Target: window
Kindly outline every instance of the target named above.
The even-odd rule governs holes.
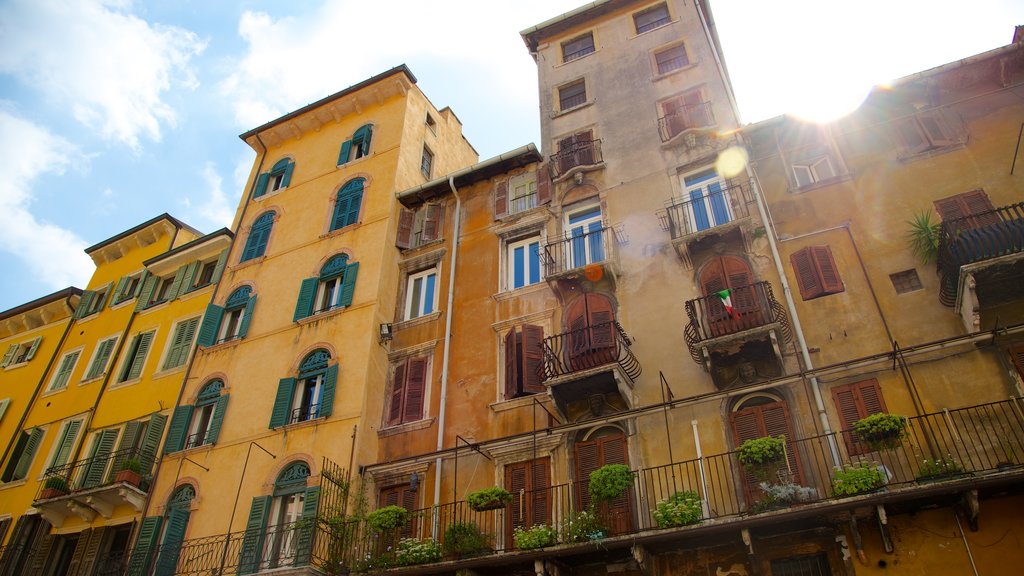
[[[569,84],[558,88],[559,100],[559,111],[565,111],[574,108],[586,103],[587,99],[585,80],[581,79]]]
[[[155,331],[145,333],[136,335],[133,339],[130,345],[124,361],[117,382],[123,382],[139,378],[142,372],[147,354],[155,334]]]
[[[357,178],[348,182],[341,188],[337,194],[333,217],[330,230],[336,230],[341,228],[358,222],[365,180],[362,178]]]
[[[395,505],[402,507],[411,512],[417,509],[417,490],[407,483],[403,484],[390,486],[381,489],[378,496],[378,508]],[[402,538],[411,537],[416,531],[416,519],[414,514],[412,520],[398,530],[398,537]]]
[[[675,70],[683,68],[689,64],[688,56],[684,44],[678,44],[655,53],[655,62],[658,74],[663,75]]]
[[[663,3],[634,14],[633,17],[637,34],[641,34],[648,31],[665,25],[671,22],[671,18],[667,6]]]
[[[242,262],[263,256],[265,253],[275,217],[275,212],[271,211],[263,214],[255,220],[252,226],[240,260]]]
[[[519,330],[511,328],[504,338],[504,373],[505,377],[504,398],[509,399],[545,391],[541,371],[543,367],[544,354],[543,347],[543,327],[531,325],[522,325]]]
[[[915,268],[903,271],[889,275],[897,295],[922,289],[924,289]]]
[[[412,357],[401,361],[395,365],[393,369],[391,390],[386,415],[386,426],[393,426],[423,420],[424,398],[426,390],[427,367],[428,363],[426,357]]]
[[[904,154],[912,155],[959,144],[962,140],[961,136],[953,129],[955,123],[953,116],[942,110],[931,110],[918,113],[911,117],[895,121],[894,128]]]
[[[566,236],[570,238],[569,249],[570,269],[582,267],[588,264],[597,263],[604,261],[604,228],[600,206],[593,205],[567,213],[565,230]]]
[[[272,429],[288,424],[329,417],[331,413],[338,374],[338,363],[330,364],[330,353],[322,349],[318,349],[307,356],[300,365],[297,377],[284,378],[280,380],[269,426]]]
[[[47,468],[47,473],[50,473],[55,468],[63,466],[67,464],[75,445],[82,424],[82,420],[71,420],[64,423],[57,441],[56,446]]]
[[[436,122],[432,116],[428,111],[426,114],[426,118],[425,122],[427,127],[432,133],[436,134]]]
[[[828,576],[835,573],[831,570],[826,553],[817,555],[793,558],[789,558],[772,560],[770,564],[771,572],[772,576]]]
[[[715,125],[710,102],[705,102],[700,90],[692,90],[660,103],[661,110],[663,115],[659,122],[662,141],[667,141],[684,132],[690,130]]]
[[[218,343],[244,338],[247,333],[257,296],[253,294],[250,286],[243,286],[233,291],[226,301],[223,308],[212,303],[208,305],[198,334],[197,343],[201,346],[211,346]]]
[[[594,139],[592,131],[588,130],[576,133],[560,139],[557,143],[558,151],[553,159],[557,162],[558,176],[563,175],[575,167],[593,165],[601,161],[600,154],[599,141]]]
[[[76,365],[81,352],[80,349],[66,354],[62,357],[57,370],[50,382],[46,392],[61,390],[66,388],[72,372]]]
[[[828,246],[811,246],[802,249],[791,255],[791,260],[803,300],[808,300],[831,294],[843,292],[845,289],[840,277],[835,261]]]
[[[199,318],[193,318],[177,323],[163,364],[162,370],[167,370],[184,365],[187,361],[189,352],[199,324]]]
[[[797,187],[804,187],[827,180],[835,178],[837,173],[828,154],[824,153],[815,157],[793,163],[792,168]]]
[[[433,313],[437,306],[437,292],[436,288],[437,274],[437,268],[432,268],[408,275],[407,283],[405,313],[405,319],[410,320]]]
[[[421,158],[421,172],[425,178],[429,180],[431,176],[434,157],[433,153],[424,145]]]
[[[685,231],[689,233],[701,231],[716,227],[731,222],[734,218],[731,202],[726,183],[714,169],[683,177],[683,183],[684,211],[685,217],[688,221]]]
[[[30,361],[35,355],[43,337],[36,337],[35,339],[26,342],[11,344],[0,362],[0,367],[4,367],[21,364]]]
[[[320,487],[306,487],[310,471],[306,462],[295,462],[283,470],[275,482],[272,495],[253,497],[240,552],[238,574],[251,574],[285,566],[300,566],[310,563],[313,537],[310,526],[314,526]]]
[[[29,431],[22,431],[16,441],[9,460],[0,478],[0,481],[9,482],[21,480],[27,477],[32,461],[44,435],[44,431],[39,428],[34,428]]]
[[[443,230],[442,223],[444,208],[442,204],[430,203],[422,206],[415,210],[401,209],[399,216],[398,229],[396,239],[396,245],[402,249],[416,248],[440,239]]]
[[[592,32],[587,33],[562,44],[563,62],[568,62],[582,57],[595,51],[595,46]]]
[[[832,387],[832,394],[833,400],[840,417],[841,428],[850,456],[872,451],[870,447],[862,442],[852,430],[857,421],[873,414],[886,412],[885,403],[876,378],[854,383]]]
[[[75,318],[83,318],[99,312],[105,304],[110,291],[111,286],[109,284],[97,290],[84,290],[79,301],[79,306],[75,313]]]
[[[538,524],[547,525],[552,518],[552,506],[550,474],[551,466],[549,457],[541,457],[533,460],[506,465],[504,486],[513,496],[506,517],[506,542],[514,542],[513,533],[515,528],[528,528]]]
[[[257,178],[256,185],[253,194],[253,198],[258,198],[270,192],[274,192],[285,188],[289,186],[295,165],[296,164],[285,157],[273,165],[270,171],[260,174]]]
[[[112,303],[117,304],[127,301],[137,296],[141,287],[143,274],[139,274],[126,276],[119,279],[115,286]]]
[[[219,281],[227,256],[228,251],[224,250],[217,258],[204,261],[198,261],[191,264],[189,272],[192,279],[190,283],[189,291],[199,289]]]
[[[568,328],[568,353],[571,369],[576,370],[590,368],[613,361],[618,348],[617,327],[611,302],[606,296],[596,293],[586,293],[576,298],[567,310],[565,324]]]
[[[539,234],[512,242],[507,245],[508,279],[508,289],[515,289],[535,284],[542,280],[540,251],[541,247]]]
[[[359,262],[348,264],[348,255],[342,254],[333,257],[327,261],[321,269],[319,276],[302,280],[293,320],[297,321],[312,315],[351,305],[358,271]]]
[[[498,182],[495,187],[495,218],[502,218],[508,215],[527,211],[539,205],[549,203],[551,199],[550,176],[545,166],[541,165],[536,170],[514,176],[505,181]]]
[[[152,293],[147,306],[152,306],[166,301],[169,299],[174,283],[174,277],[168,277],[166,278],[156,278],[156,282],[154,285],[155,290]]]
[[[164,449],[165,454],[177,451],[216,443],[227,406],[229,394],[222,394],[224,384],[222,380],[216,379],[205,384],[199,391],[195,405],[180,405],[176,407],[170,425]]]
[[[116,336],[101,341],[98,343],[90,364],[84,379],[89,380],[100,377],[105,373],[107,365],[118,339]]]
[[[368,124],[356,130],[351,139],[342,143],[337,165],[341,166],[349,162],[369,155],[371,141],[372,139],[372,126]]]
[[[984,227],[1001,221],[986,193],[982,189],[978,189],[934,201],[934,205],[944,224],[956,221],[956,230],[972,230]]]

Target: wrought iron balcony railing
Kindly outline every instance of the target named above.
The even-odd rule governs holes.
[[[749,183],[734,182],[694,192],[687,198],[678,198],[667,201],[665,209],[657,212],[662,228],[669,231],[672,239],[677,240],[707,230],[718,227],[749,216],[748,204],[751,200]]]
[[[614,231],[609,227],[603,227],[552,241],[545,245],[542,255],[545,268],[545,277],[550,278],[566,272],[582,268],[591,264],[599,264],[604,262],[609,258]]]
[[[613,321],[593,325],[548,337],[543,340],[544,358],[541,377],[546,380],[611,364],[618,364],[634,382],[641,372],[641,365],[630,349],[632,342],[618,323]]]
[[[599,164],[603,161],[601,149],[601,140],[575,141],[571,146],[561,149],[550,157],[550,164],[552,171],[552,177],[556,179],[564,175],[574,168]]]
[[[91,457],[47,470],[37,492],[36,500],[44,500],[61,496],[75,492],[104,486],[117,482],[123,463],[129,460],[137,460],[140,465],[140,476],[143,480],[150,474],[154,461],[154,455],[145,453],[136,447],[115,451],[105,455]],[[145,490],[144,484],[138,488]]]
[[[997,257],[1024,251],[1024,202],[1001,207],[992,210],[973,214],[962,218],[941,222],[937,255],[937,264],[941,277],[940,300],[945,306],[955,306],[959,287],[961,266]]]
[[[703,356],[698,346],[703,342],[775,323],[780,323],[785,340],[790,340],[790,329],[784,307],[775,298],[770,285],[766,280],[752,284],[732,288],[729,295],[732,306],[731,312],[726,306],[721,296],[715,294],[687,301],[685,305],[688,322],[684,330],[684,336],[694,361],[701,364]]]
[[[688,130],[713,126],[715,123],[711,101],[689,106],[684,106],[676,109],[662,117],[658,119],[659,132],[662,142],[668,142],[678,135]]]

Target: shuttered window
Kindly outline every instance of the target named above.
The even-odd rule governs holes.
[[[552,517],[552,499],[550,491],[550,475],[551,465],[549,456],[528,461],[510,464],[505,467],[505,489],[511,493],[513,498],[507,509],[506,534],[507,542],[513,542],[513,532],[516,527],[528,528],[538,524],[550,524]]]
[[[284,158],[275,163],[269,172],[261,173],[257,178],[256,185],[253,194],[253,198],[258,198],[270,192],[274,192],[288,187],[295,167],[295,163],[286,158]]]
[[[617,328],[610,300],[602,294],[588,293],[578,297],[569,307],[566,317],[568,328],[569,359],[574,370],[584,369],[608,363],[616,360],[617,340]]]
[[[273,429],[287,424],[328,417],[332,414],[333,404],[339,369],[337,363],[331,364],[331,356],[325,349],[317,349],[306,356],[300,364],[298,376],[280,379],[271,415],[269,427]]]
[[[85,380],[93,379],[99,377],[104,373],[117,341],[117,337],[112,337],[102,341],[98,344],[93,356],[90,366],[85,376]]]
[[[65,423],[58,441],[57,448],[53,455],[48,467],[50,469],[67,464],[78,437],[78,433],[82,424],[82,420],[73,420]]]
[[[934,201],[934,205],[944,224],[954,228],[948,231],[952,233],[956,231],[978,229],[1001,221],[999,215],[994,211],[994,207],[984,190],[977,189]]]
[[[359,266],[358,262],[348,263],[348,255],[342,254],[329,259],[322,268],[319,276],[305,279],[301,282],[293,320],[297,321],[310,316],[351,305]]]
[[[577,442],[575,446],[575,462],[577,487],[578,510],[589,510],[591,503],[588,486],[591,473],[606,464],[629,464],[625,437],[619,430],[609,434],[601,435],[586,441]],[[628,489],[625,494],[607,504],[607,512],[603,516],[609,519],[611,535],[631,532],[632,526],[632,492]]]
[[[263,214],[255,220],[250,230],[240,261],[242,262],[256,258],[261,257],[265,254],[272,228],[275,216],[275,212],[271,211]]]
[[[358,222],[365,181],[363,178],[356,178],[345,184],[339,191],[336,198],[334,213],[331,226],[332,231],[354,224]]]
[[[405,249],[416,248],[442,238],[443,205],[438,203],[431,203],[421,206],[418,210],[401,209],[399,215],[398,230],[396,238],[396,246]]]
[[[36,452],[44,436],[44,431],[38,427],[21,433],[16,441],[6,468],[0,477],[0,481],[7,482],[21,480],[27,476]]]
[[[1021,378],[1024,379],[1024,345],[1011,346],[1008,351],[1012,362]]]
[[[404,508],[410,512],[417,510],[417,492],[412,488],[410,484],[402,484],[383,488],[381,489],[378,498],[378,508],[394,505]],[[416,532],[417,525],[416,520],[416,516],[412,515],[411,520],[399,529],[399,537],[403,538],[410,537]]]
[[[857,421],[873,414],[887,412],[880,388],[876,379],[872,378],[864,381],[833,387],[832,392],[833,400],[840,417],[844,440],[850,456],[872,451],[870,447],[863,443],[852,430]]]
[[[784,435],[786,439],[786,447],[788,471],[791,475],[790,479],[793,483],[802,484],[802,466],[797,453],[794,434],[787,405],[780,401],[767,401],[761,404],[745,407],[730,414],[730,423],[732,427],[736,447],[740,446],[744,441],[763,437]],[[759,480],[752,475],[747,474],[741,470],[744,480],[744,486],[748,504],[760,500],[761,492],[758,486]]]
[[[193,318],[178,323],[175,328],[170,345],[162,369],[165,370],[171,369],[185,364],[188,358],[188,355],[199,324],[199,318]]]
[[[413,357],[402,361],[394,367],[390,397],[385,420],[388,426],[392,426],[417,421],[423,418],[428,362],[426,357]]]
[[[139,378],[142,372],[148,352],[150,348],[156,331],[152,331],[142,334],[136,335],[133,339],[126,354],[118,380],[118,382],[123,382]]]
[[[247,333],[251,320],[257,297],[249,286],[243,286],[232,292],[225,302],[224,308],[210,303],[205,313],[198,333],[197,344],[201,346],[212,346],[219,343],[244,338]]]
[[[367,156],[370,151],[370,146],[372,138],[372,125],[364,125],[355,131],[351,139],[347,140],[342,143],[337,164],[339,167],[351,161]]]
[[[504,336],[505,386],[504,394],[505,400],[545,391],[542,372],[544,355],[543,350],[543,328],[535,325],[523,325],[517,329],[513,328]]]
[[[47,391],[52,391],[61,390],[67,387],[72,372],[80,355],[80,351],[74,351],[63,356],[56,372],[49,386]]]
[[[916,154],[954,145],[960,142],[961,138],[952,126],[962,124],[950,114],[942,110],[922,111],[912,117],[896,120],[893,124],[896,135],[902,146],[904,154]]]
[[[791,263],[795,272],[800,292],[803,300],[809,300],[831,294],[843,292],[845,288],[839,274],[839,271],[829,246],[808,246],[791,255]]]

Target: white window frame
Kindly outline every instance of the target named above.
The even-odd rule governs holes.
[[[321,370],[305,378],[296,379],[296,383],[293,395],[292,402],[288,417],[288,424],[310,421],[320,417],[320,404],[323,388],[326,378],[326,372]],[[310,411],[305,419],[292,422],[292,418],[296,411],[303,406],[303,397],[306,386],[311,382],[312,380],[311,389],[311,397],[308,405],[316,407],[316,412]]]
[[[711,229],[734,221],[736,217],[733,208],[731,196],[727,181],[719,174],[688,182],[688,180],[703,176],[710,172],[714,172],[714,168],[706,168],[680,177],[682,193],[681,197],[686,207],[685,211],[689,227],[689,233],[693,233]],[[715,215],[715,210],[709,188],[716,183],[719,185],[727,217],[725,221],[719,222]],[[702,193],[701,203],[704,216],[708,221],[708,226],[704,228],[698,228],[698,221],[695,206],[696,202],[691,194],[698,191]]]
[[[544,277],[541,253],[543,247],[542,236],[538,233],[511,241],[506,244],[505,255],[507,264],[506,269],[506,284],[507,290],[514,290],[534,285],[543,281]],[[524,267],[524,284],[516,286],[516,249],[523,249]],[[537,244],[537,275],[534,279],[530,273],[530,244]]]
[[[331,311],[340,307],[340,301],[342,289],[343,275],[336,275],[318,282],[313,308],[313,315],[319,314]]]
[[[404,320],[411,320],[432,314],[437,311],[439,286],[439,268],[435,266],[408,275],[406,283],[406,300],[404,308]],[[433,275],[433,293],[429,303],[426,297],[428,290],[428,279]],[[422,281],[418,291],[416,288],[416,281]],[[427,312],[427,305],[431,307]]]
[[[829,154],[825,153],[814,157],[802,160],[798,162],[793,162],[792,169],[795,183],[797,188],[806,188],[822,182],[834,179],[838,177],[838,173]],[[827,174],[822,168],[827,166]]]
[[[229,309],[225,309],[218,331],[218,336],[215,344],[217,344],[237,339],[244,318],[246,306],[244,305],[238,307]]]
[[[528,172],[510,178],[508,183],[507,198],[507,214],[511,215],[527,211],[537,206],[537,178],[535,172]]]
[[[62,355],[60,361],[57,363],[56,368],[47,386],[46,393],[59,391],[67,388],[76,367],[78,363],[81,359],[82,353],[84,347],[80,347],[73,350],[69,351]],[[55,387],[61,368],[66,358],[73,354],[77,355],[73,361],[66,380],[59,388]]]
[[[571,208],[565,212],[564,225],[565,237],[571,240],[574,230],[580,229],[584,236],[591,232],[590,227],[595,223],[599,224],[602,230],[604,226],[603,211],[600,204],[594,203]],[[591,241],[584,241],[584,262],[577,262],[575,252],[572,245],[568,246],[568,258],[572,259],[571,265],[567,269],[579,268],[591,264],[604,261],[608,258],[606,242],[606,237],[610,230],[601,232],[599,237],[602,251],[602,258],[595,261]],[[574,223],[572,221],[575,217],[596,210],[596,215]]]

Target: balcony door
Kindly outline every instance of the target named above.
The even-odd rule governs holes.
[[[686,216],[690,221],[690,230],[697,232],[723,225],[734,219],[729,200],[726,184],[713,169],[693,175],[684,177],[684,200],[687,204]]]
[[[590,473],[607,464],[621,464],[629,466],[626,439],[622,430],[616,427],[602,427],[575,443],[575,462],[578,510],[587,510],[592,505],[588,488]],[[633,489],[627,489],[626,493],[618,499],[598,507],[597,511],[608,527],[611,535],[631,533],[634,525],[633,518]]]
[[[571,264],[568,269],[583,267],[590,264],[604,261],[603,226],[601,210],[599,205],[592,205],[568,214],[566,222],[566,231],[570,239],[570,252]]]
[[[787,462],[777,478],[767,478],[768,482],[773,484],[788,483],[803,485],[803,477],[801,465],[794,442],[794,433],[788,408],[785,401],[773,395],[763,394],[755,394],[739,403],[730,415],[730,422],[734,437],[735,447],[739,447],[744,441],[769,436],[785,435],[786,440]],[[740,472],[743,482],[745,499],[748,506],[762,498],[762,491],[759,486],[760,480],[745,472],[741,467]]]
[[[615,361],[617,356],[616,325],[611,301],[605,295],[594,293],[586,293],[577,298],[569,307],[567,314],[569,363],[573,371],[588,369]]]
[[[735,333],[761,324],[761,304],[755,289],[752,272],[746,261],[735,256],[722,256],[714,259],[705,265],[700,275],[700,282],[704,296],[701,300],[702,315],[711,338]]]

